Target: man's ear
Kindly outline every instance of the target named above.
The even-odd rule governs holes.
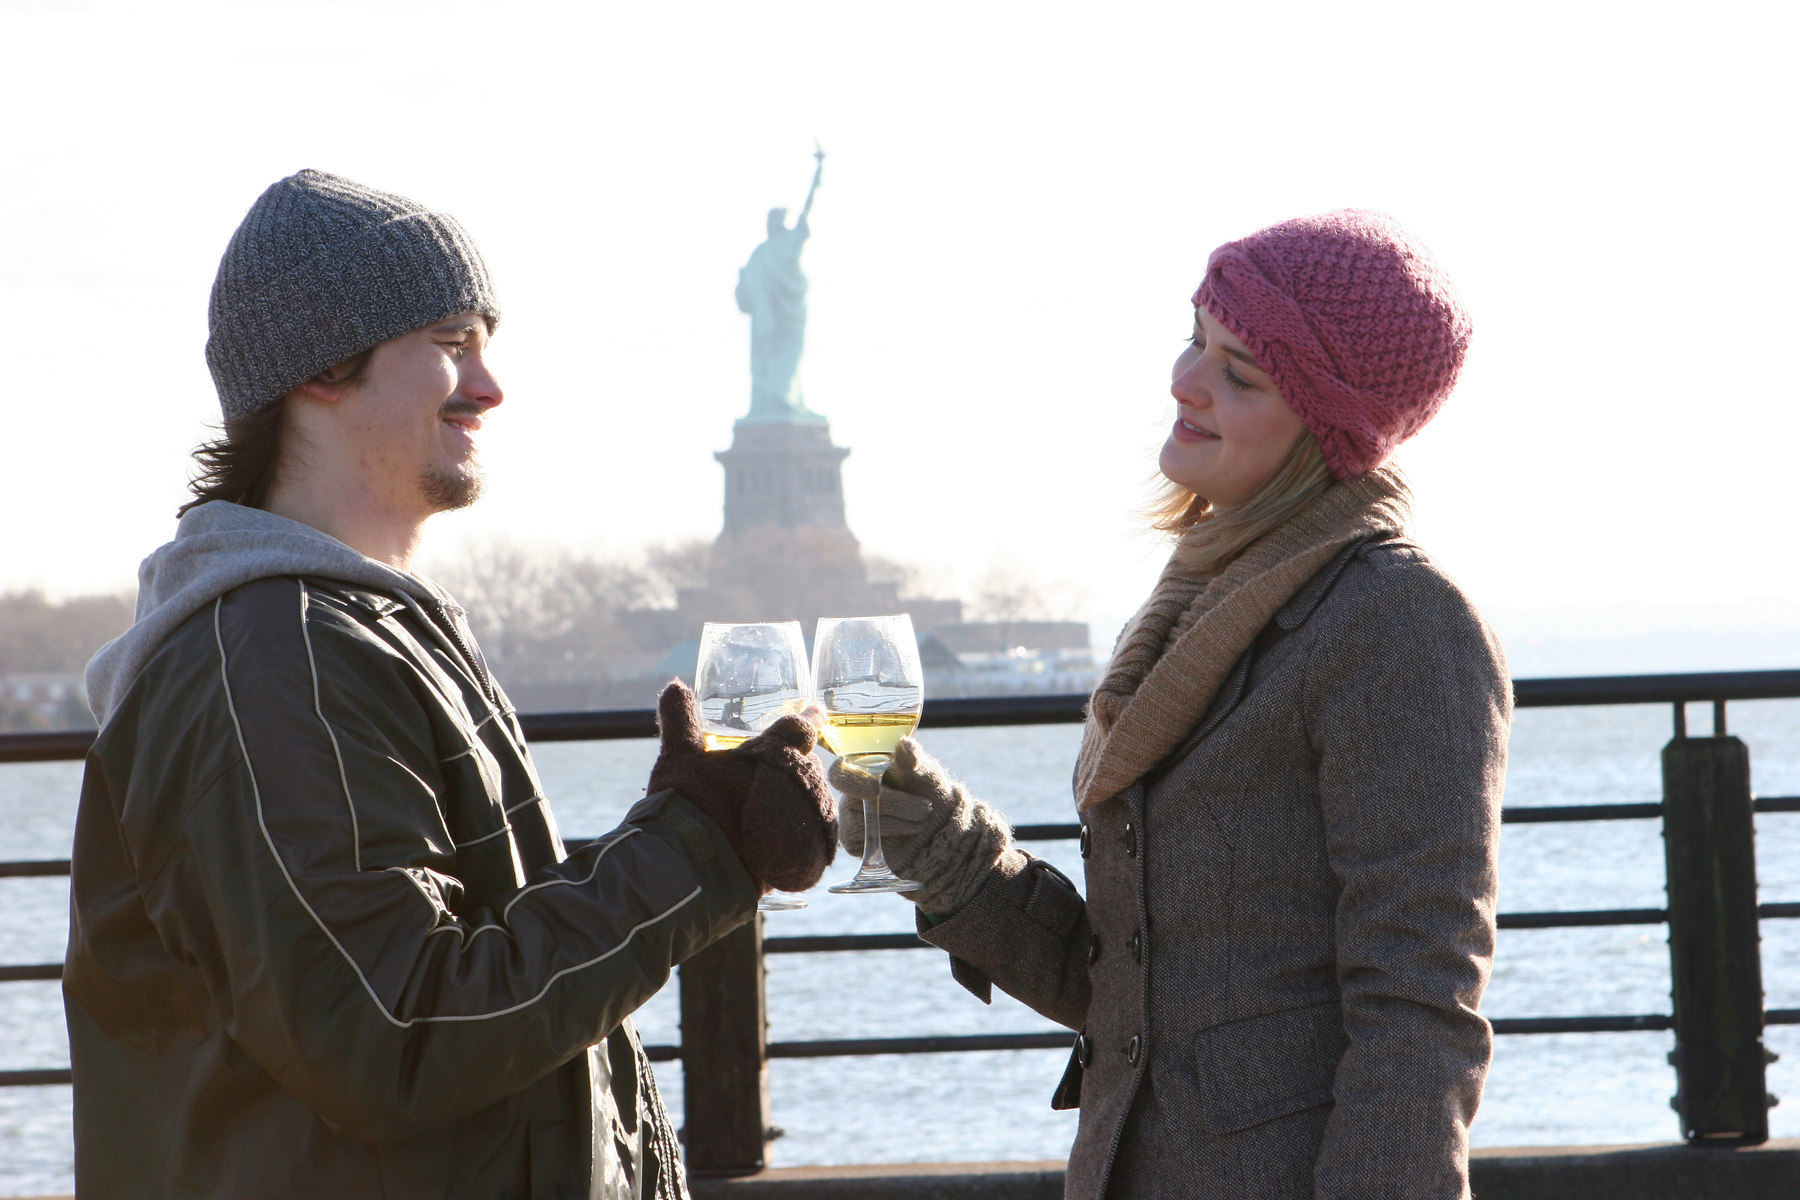
[[[354,386],[351,382],[329,382],[318,376],[301,384],[290,393],[290,397],[333,405],[341,401],[347,396]]]

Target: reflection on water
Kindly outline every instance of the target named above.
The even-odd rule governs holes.
[[[786,1135],[771,1148],[776,1164],[1060,1159],[1074,1136],[1074,1116],[1047,1107],[1065,1056],[1053,1050],[776,1061],[770,1066],[773,1116]],[[1480,1145],[1659,1142],[1676,1137],[1667,1033],[1503,1037],[1473,1139]],[[985,1008],[951,982],[941,954],[912,950],[775,956],[767,964],[772,1039],[1034,1031],[1048,1023],[1003,995]],[[1484,1010],[1490,1016],[1667,1012],[1669,982],[1664,928],[1654,927],[1505,931]],[[1667,706],[1521,711],[1513,735],[1509,805],[1645,801],[1659,795],[1659,749],[1670,733]],[[1502,847],[1502,910],[1662,906],[1662,849],[1655,821],[1506,826]],[[1072,820],[1069,783],[1080,730],[1067,725],[926,732],[920,740],[1017,824]],[[611,827],[639,796],[655,749],[649,741],[543,745],[535,755],[565,834],[592,834]],[[40,1195],[71,1190],[69,1088],[0,1088],[0,1195]],[[0,765],[0,859],[66,857],[79,777],[79,764]],[[0,963],[60,960],[66,928],[66,880],[0,879]],[[50,983],[0,983],[0,1068],[67,1065],[58,989]],[[1731,728],[1749,743],[1758,794],[1800,794],[1800,700],[1732,704]],[[809,895],[812,908],[767,917],[771,934],[910,931],[910,905],[895,896],[833,896],[820,889]],[[1771,814],[1758,820],[1759,879],[1763,901],[1800,901],[1800,814]],[[1768,1007],[1800,1007],[1800,921],[1767,921],[1762,929]],[[1766,1040],[1783,1058],[1768,1071],[1771,1092],[1800,1096],[1800,1027],[1779,1027]],[[665,1044],[679,1037],[673,987],[640,1011],[645,1041]],[[1079,881],[1079,860],[1072,842],[1033,846]],[[1773,1136],[1800,1137],[1800,1104],[1771,1112]],[[680,1115],[680,1067],[658,1066],[664,1096]],[[891,1099],[884,1113],[855,1099],[877,1083]],[[1707,731],[1698,707],[1694,732]]]

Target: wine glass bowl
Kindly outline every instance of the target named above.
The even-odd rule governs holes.
[[[695,674],[695,693],[707,751],[732,749],[765,729],[783,715],[802,712],[811,701],[811,680],[803,637],[798,622],[706,623],[703,628]],[[786,893],[772,892],[759,899],[758,911],[782,911],[808,907],[804,898]]]
[[[831,752],[879,779],[891,762],[898,743],[916,728],[923,707],[923,675],[910,616],[902,615],[856,618],[820,618],[814,638],[813,679],[815,694],[827,717],[820,738]],[[885,862],[879,836],[879,797],[864,801],[865,828],[863,862],[855,877],[827,889],[835,893],[915,891],[921,884],[895,875]]]
[[[765,729],[782,715],[801,712],[812,699],[804,644],[798,622],[766,623],[704,624],[696,669],[695,692],[708,750],[732,748]]]

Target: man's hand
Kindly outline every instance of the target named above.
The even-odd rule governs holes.
[[[706,752],[697,705],[690,689],[676,680],[663,691],[658,709],[662,749],[649,777],[649,793],[672,788],[718,823],[761,893],[770,890],[803,891],[816,884],[835,855],[837,832],[834,804],[818,760],[811,755],[817,729],[800,716],[783,716],[760,734],[731,750]]]

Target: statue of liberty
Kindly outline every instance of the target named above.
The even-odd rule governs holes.
[[[800,388],[799,366],[804,346],[807,280],[800,266],[800,255],[810,232],[808,219],[821,176],[824,151],[815,149],[816,168],[805,204],[793,228],[786,227],[787,208],[774,208],[767,215],[767,238],[754,249],[747,264],[741,269],[735,296],[739,310],[751,316],[751,352],[752,398],[749,412],[741,423],[816,423],[825,420],[805,407]]]

